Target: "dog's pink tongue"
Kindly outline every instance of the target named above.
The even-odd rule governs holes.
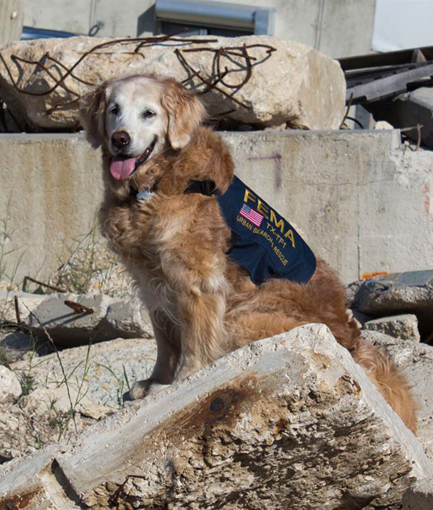
[[[110,166],[110,170],[111,174],[115,179],[119,180],[123,180],[129,177],[134,170],[136,162],[136,158],[130,158],[126,159],[118,157],[115,157],[112,161]]]

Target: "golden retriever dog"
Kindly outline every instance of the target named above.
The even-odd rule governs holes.
[[[303,284],[280,278],[269,278],[259,284],[254,284],[247,271],[231,260],[227,254],[230,245],[231,231],[224,219],[215,195],[184,193],[191,181],[213,181],[217,193],[224,195],[233,178],[233,160],[223,140],[210,129],[201,125],[206,112],[198,98],[173,80],[139,75],[106,82],[83,99],[81,114],[87,138],[94,148],[102,146],[105,195],[100,211],[100,226],[111,247],[119,256],[136,283],[142,299],[150,314],[158,349],[156,365],[149,379],[135,383],[128,395],[130,399],[143,398],[151,389],[184,377],[229,352],[253,341],[273,336],[307,323],[324,323],[330,328],[338,342],[350,351],[355,361],[360,364],[385,398],[412,431],[416,429],[416,405],[405,377],[381,351],[371,344],[360,339],[358,328],[347,316],[345,290],[332,270],[320,259],[311,280]]]

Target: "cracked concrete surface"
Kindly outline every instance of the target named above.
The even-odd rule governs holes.
[[[338,344],[324,325],[308,325],[279,336],[253,343],[226,356],[186,379],[92,427],[69,442],[48,448],[25,459],[8,463],[0,470],[0,510],[19,501],[19,508],[61,510],[79,508],[110,509],[218,509],[310,509],[400,508],[403,495],[417,482],[432,476],[433,471],[418,442],[371,384],[360,367],[354,363],[348,352]]]

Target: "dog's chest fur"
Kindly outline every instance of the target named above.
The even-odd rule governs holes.
[[[161,309],[173,316],[176,316],[176,296],[181,292],[187,292],[205,282],[212,286],[219,285],[214,276],[216,261],[215,249],[205,250],[207,242],[215,247],[215,235],[210,227],[203,228],[208,217],[213,217],[220,239],[221,253],[223,257],[229,232],[219,217],[218,207],[215,200],[199,195],[169,195],[156,194],[146,201],[131,200],[120,203],[114,203],[109,199],[102,205],[100,213],[100,223],[104,235],[109,241],[110,247],[118,254],[140,290],[141,297],[149,310]]]

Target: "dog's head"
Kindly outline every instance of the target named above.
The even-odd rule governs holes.
[[[169,147],[175,150],[183,149],[190,141],[192,135],[205,116],[204,108],[199,100],[174,80],[170,79],[159,79],[152,76],[133,76],[106,82],[83,98],[80,112],[87,139],[94,148],[101,146],[110,162],[110,174],[115,180],[124,181],[150,166],[151,160],[163,153]]]

